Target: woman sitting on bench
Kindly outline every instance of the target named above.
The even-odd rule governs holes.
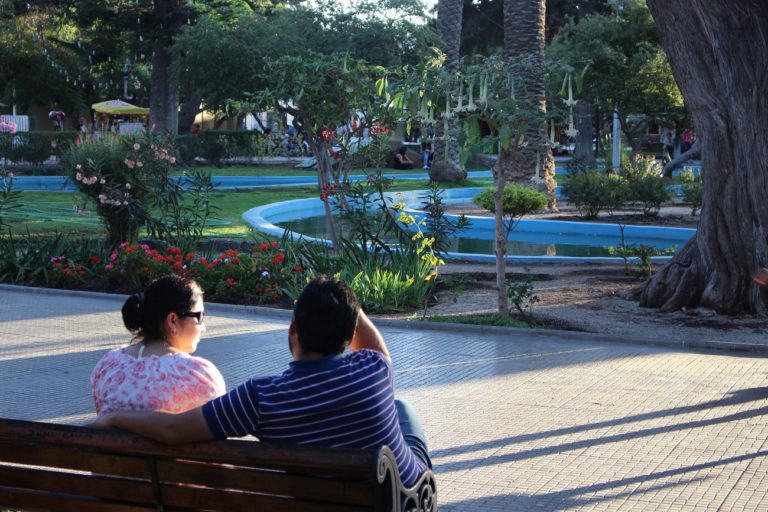
[[[144,292],[131,295],[121,308],[124,325],[134,336],[131,345],[112,350],[105,354],[93,370],[91,377],[93,396],[97,413],[124,411],[161,411],[179,413],[193,409],[226,392],[224,380],[218,369],[209,360],[189,355],[195,351],[202,335],[205,331],[202,290],[195,281],[176,275],[169,275],[158,279],[151,283]]]

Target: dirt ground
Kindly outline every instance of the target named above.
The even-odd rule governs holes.
[[[527,265],[507,265],[508,276],[521,279],[529,272],[536,275],[534,291],[541,301],[533,306],[533,315],[550,327],[608,334],[620,337],[649,339],[653,340],[673,337],[678,340],[768,344],[766,320],[753,316],[731,317],[716,314],[710,310],[701,309],[663,314],[654,309],[641,308],[637,301],[625,299],[627,293],[643,282],[630,267],[631,275],[626,275],[624,264],[549,264]],[[440,271],[445,275],[465,275],[448,290],[440,292],[438,304],[428,310],[428,315],[448,315],[490,313],[496,310],[495,270],[493,266],[474,263],[450,263]],[[695,228],[698,218],[690,215],[690,208],[681,206],[664,207],[657,219],[645,219],[638,210],[629,210],[601,215],[600,221],[633,224],[660,224]],[[534,217],[583,221],[575,210],[566,204],[561,204],[559,213],[540,214]],[[464,207],[467,214],[478,214],[474,209]]]

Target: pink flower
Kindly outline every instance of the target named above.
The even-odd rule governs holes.
[[[132,160],[126,158],[124,161],[125,165],[129,168],[132,169],[135,167],[136,163]]]

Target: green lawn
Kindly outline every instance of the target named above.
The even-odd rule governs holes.
[[[95,205],[91,202],[85,201],[79,193],[65,192],[22,192],[21,201],[22,207],[11,212],[7,221],[13,226],[14,232],[19,233],[45,234],[55,232],[63,232],[80,235],[98,235],[103,233],[100,219],[95,213]],[[258,189],[251,189],[216,191],[212,194],[212,204],[218,209],[214,215],[216,221],[224,221],[224,225],[214,225],[206,232],[207,236],[219,238],[233,238],[249,236],[251,229],[242,219],[242,214],[251,208],[275,202],[318,196],[317,187],[313,185],[297,187],[266,187]],[[428,187],[428,180],[401,180],[394,183],[390,190],[397,191],[424,189]],[[491,178],[476,180],[467,180],[451,184],[446,184],[445,188],[477,187],[491,185]],[[75,213],[76,206],[82,213]]]

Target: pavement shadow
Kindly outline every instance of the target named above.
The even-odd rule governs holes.
[[[472,510],[502,511],[563,510],[588,506],[647,493],[704,482],[712,477],[694,476],[686,477],[686,475],[768,456],[768,450],[752,453],[656,472],[545,493],[532,495],[506,494],[462,500],[440,505],[441,512]],[[657,483],[657,480],[676,478],[676,480]],[[620,489],[616,492],[610,492],[614,489]],[[642,485],[641,489],[636,487]]]
[[[595,423],[536,433],[519,435],[482,443],[469,444],[435,451],[431,454],[436,470],[445,472],[469,469],[480,465],[485,466],[511,462],[589,448],[595,446],[704,427],[730,422],[739,421],[768,414],[768,406],[741,410],[732,414],[648,428],[643,428],[633,431],[564,443],[519,451],[513,453],[445,463],[440,463],[439,458],[491,448],[496,448],[529,441],[611,427],[615,427],[643,421],[714,409],[720,407],[744,404],[768,398],[768,387],[759,387],[736,391],[719,400],[715,400],[689,406],[673,408]]]

